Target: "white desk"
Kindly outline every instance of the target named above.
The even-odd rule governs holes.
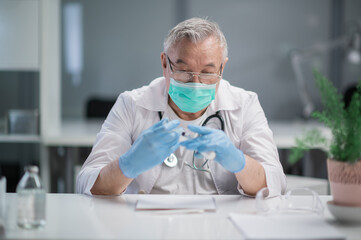
[[[290,190],[292,188],[308,188],[314,191],[320,195],[328,195],[329,193],[329,187],[328,180],[324,179],[314,178],[301,176],[291,175],[286,175],[287,187],[286,191]],[[304,194],[304,193],[305,192],[301,193]]]
[[[274,139],[278,149],[289,149],[295,146],[295,139],[301,137],[308,131],[314,129],[318,129],[324,134],[326,138],[330,138],[331,134],[330,130],[325,127],[321,124],[317,122],[313,121],[270,121],[269,124],[271,130],[273,131]]]
[[[6,193],[8,208],[5,239],[171,239],[242,239],[242,235],[228,218],[228,214],[232,212],[241,213],[253,213],[255,209],[255,200],[237,195],[214,196],[217,208],[216,212],[211,212],[192,214],[183,214],[163,215],[146,212],[135,212],[135,205],[139,195],[126,195],[114,197],[91,197],[83,195],[69,194],[47,194],[47,223],[44,229],[32,230],[24,230],[17,227],[16,222],[16,194]],[[361,225],[344,225],[337,222],[330,214],[326,207],[325,214],[325,219],[350,239],[360,239],[361,233]],[[331,196],[320,196],[324,203],[331,199]],[[310,196],[299,196],[301,202]]]

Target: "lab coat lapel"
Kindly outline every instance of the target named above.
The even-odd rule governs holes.
[[[215,161],[209,161],[210,167],[211,172],[214,183],[217,190],[218,194],[239,194],[237,187],[238,183],[236,178],[235,175],[224,168],[218,163]]]

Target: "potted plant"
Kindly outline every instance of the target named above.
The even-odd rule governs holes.
[[[327,163],[328,177],[330,184],[334,204],[344,206],[357,206],[361,207],[361,80],[357,86],[357,90],[353,95],[349,105],[346,109],[342,96],[333,85],[333,84],[318,72],[314,70],[314,75],[317,87],[320,91],[321,101],[324,108],[322,112],[315,112],[311,115],[331,130],[331,138],[325,138],[319,130],[313,130],[308,132],[300,139],[296,139],[296,146],[291,151],[289,162],[294,163],[300,159],[306,151],[317,146],[321,146],[326,152],[328,156]]]

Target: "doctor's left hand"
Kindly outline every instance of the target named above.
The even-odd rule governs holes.
[[[235,147],[231,141],[222,130],[221,130],[193,125],[188,125],[188,129],[200,135],[196,138],[181,142],[181,145],[187,148],[187,149],[194,150],[198,152],[209,152],[214,151],[216,154],[215,161],[216,161],[229,171],[235,173],[241,171],[245,166],[245,158],[243,152]]]
[[[177,127],[181,123],[177,120],[170,121],[166,118],[160,121],[141,133],[128,151],[119,158],[119,167],[125,176],[129,178],[134,178],[143,172],[148,170],[162,163],[166,157],[167,157],[179,147],[179,137],[183,129]]]

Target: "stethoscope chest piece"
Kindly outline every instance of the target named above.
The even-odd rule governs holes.
[[[165,165],[169,167],[175,167],[177,165],[178,161],[178,160],[175,154],[173,153],[169,155],[164,161]]]

